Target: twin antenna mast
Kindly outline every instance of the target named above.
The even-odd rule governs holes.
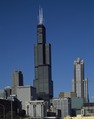
[[[43,10],[40,6],[39,9],[39,24],[43,24]]]

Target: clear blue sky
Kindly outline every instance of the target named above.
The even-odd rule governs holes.
[[[37,34],[36,36],[37,31],[38,17],[38,13],[39,5],[43,8],[44,14],[44,22],[46,29],[46,39],[48,43],[51,43],[52,47],[52,78],[54,82],[54,97],[58,96],[59,92],[64,91],[70,91],[72,90],[73,68],[73,62],[79,57],[83,59],[85,64],[85,77],[88,77],[89,81],[89,92],[90,100],[94,100],[91,96],[94,96],[94,1],[92,0],[0,0],[0,89],[2,89],[7,86],[10,85],[11,87],[12,77],[12,72],[15,70],[20,70],[23,72],[24,80],[24,84],[27,85],[33,85],[34,73],[34,46],[37,42]]]

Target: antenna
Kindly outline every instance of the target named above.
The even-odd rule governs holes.
[[[43,9],[39,7],[39,24],[43,24]]]

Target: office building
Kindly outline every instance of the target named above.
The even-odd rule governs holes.
[[[23,86],[23,75],[21,71],[14,71],[12,75],[12,93],[13,95],[17,95],[17,86]]]
[[[81,114],[81,109],[84,103],[84,102],[83,98],[77,97],[72,97],[71,100],[71,106],[72,114],[70,115],[75,116]]]
[[[84,61],[82,59],[78,58],[76,58],[78,59],[74,61],[74,78],[72,82],[72,91],[76,93],[77,95],[77,97],[79,97],[83,98],[85,102],[88,102],[88,79],[85,80],[84,75]]]
[[[46,41],[46,29],[43,23],[43,13],[42,9],[39,9],[39,24],[37,26],[37,43],[34,47],[34,55],[35,69],[35,73],[34,86],[36,89],[37,93],[37,97],[38,99],[40,98],[46,101],[50,101],[48,100],[51,99],[53,96],[53,85],[52,76],[51,57],[51,44],[47,44]]]
[[[36,89],[34,87],[30,86],[18,86],[17,89],[17,99],[19,99],[22,103],[22,109],[26,110],[25,109],[25,105],[26,101],[30,101],[36,99]]]
[[[55,108],[59,110],[61,110],[61,119],[64,119],[65,116],[70,115],[71,115],[71,99],[69,98],[54,98],[56,99],[52,99],[51,102],[54,107]]]

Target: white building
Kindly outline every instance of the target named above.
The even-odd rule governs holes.
[[[45,102],[43,101],[45,100],[36,100],[34,101],[27,101],[25,105],[26,115],[30,117],[31,119],[35,119],[36,118],[41,119],[45,117],[46,115],[47,117],[47,104],[49,103]]]

